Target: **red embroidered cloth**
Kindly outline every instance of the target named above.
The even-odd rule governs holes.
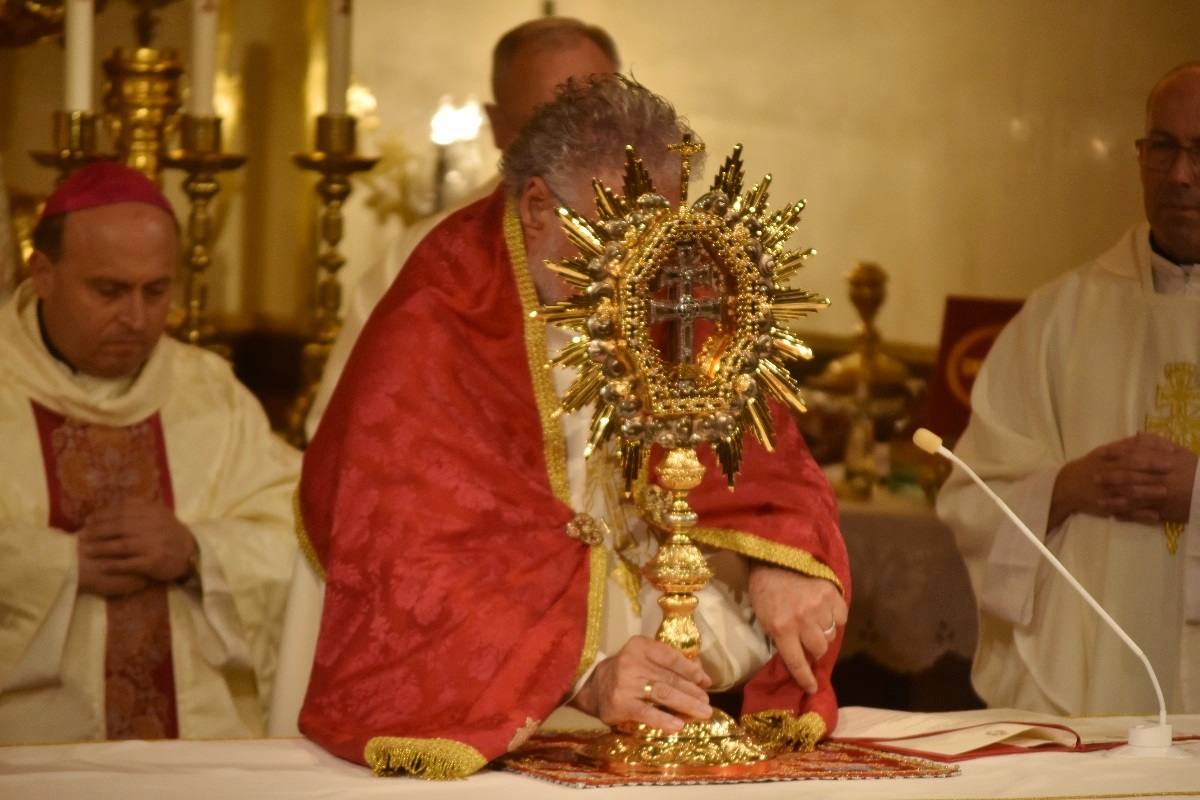
[[[717,774],[699,776],[665,770],[662,774],[613,774],[584,757],[583,751],[595,734],[562,734],[538,735],[519,749],[501,760],[500,766],[509,771],[551,782],[579,788],[592,788],[637,785],[675,785],[788,781],[795,780],[848,780],[949,777],[959,774],[959,768],[919,758],[846,743],[823,743],[811,752],[782,753],[757,764],[729,767]]]
[[[31,401],[39,433],[50,502],[50,527],[73,533],[83,527],[92,511],[130,499],[160,500],[173,509],[173,494],[159,415],[124,428],[76,422]],[[105,660],[105,693],[106,735],[107,739],[154,739],[179,737],[166,586],[154,582],[141,591],[106,599],[107,630]]]
[[[300,499],[303,523],[326,575],[325,605],[312,675],[299,723],[303,733],[342,758],[363,762],[367,742],[375,737],[448,740],[467,745],[489,760],[511,750],[564,699],[579,670],[589,608],[589,548],[563,533],[574,512],[553,492],[526,348],[522,302],[503,234],[505,200],[502,190],[450,217],[420,244],[366,325],[304,460]],[[769,456],[750,442],[737,492],[727,492],[717,469],[693,496],[703,525],[747,531],[791,554],[805,551],[831,567],[849,592],[849,573],[832,494],[791,422],[777,416],[780,454]],[[817,711],[833,729],[837,703],[828,683],[837,646],[816,666],[823,690],[806,698],[776,656],[745,688],[746,710]]]

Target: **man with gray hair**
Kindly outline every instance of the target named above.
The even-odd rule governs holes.
[[[834,726],[836,705],[829,679],[847,612],[848,568],[832,494],[790,420],[777,415],[778,456],[748,442],[738,493],[729,493],[716,473],[690,496],[705,525],[746,532],[739,540],[756,546],[707,553],[716,580],[700,594],[697,616],[705,645],[696,662],[650,637],[661,619],[652,588],[639,585],[640,569],[657,551],[658,541],[620,491],[615,456],[601,452],[582,458],[590,416],[586,410],[561,418],[553,412],[569,375],[554,375],[543,365],[567,338],[530,315],[539,305],[565,296],[565,287],[544,262],[572,255],[557,212],[564,204],[589,214],[592,177],[619,188],[626,145],[633,145],[664,195],[678,191],[678,159],[667,147],[691,132],[664,99],[617,75],[566,84],[555,101],[539,110],[505,154],[503,188],[450,217],[421,243],[365,328],[305,459],[299,502],[311,568],[296,581],[324,581],[324,607],[299,729],[342,758],[369,764],[379,773],[461,778],[523,743],[558,707],[569,704],[610,724],[631,721],[674,732],[688,719],[712,715],[707,690],[744,686],[744,712],[769,712],[794,747],[810,747]],[[781,529],[806,549],[778,541]]]

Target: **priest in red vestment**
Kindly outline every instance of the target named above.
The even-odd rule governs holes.
[[[689,130],[666,102],[634,82],[610,76],[568,86],[536,115],[504,158],[504,187],[449,218],[424,239],[368,322],[305,458],[301,486],[302,544],[324,585],[324,607],[311,677],[299,722],[303,733],[341,757],[370,765],[379,773],[441,778],[465,776],[521,744],[558,707],[570,704],[609,723],[633,720],[676,731],[687,717],[709,716],[708,688],[743,687],[743,723],[781,747],[809,748],[836,723],[836,701],[829,681],[850,599],[849,571],[832,492],[790,420],[776,411],[777,454],[748,442],[736,492],[710,467],[705,483],[691,495],[717,581],[697,612],[707,649],[696,663],[648,636],[657,624],[652,594],[639,584],[638,569],[658,545],[612,487],[612,464],[599,454],[581,458],[587,413],[556,417],[558,378],[542,366],[564,338],[529,315],[539,304],[563,296],[564,288],[542,262],[570,254],[555,211],[560,204],[585,209],[593,175],[617,186],[626,143],[635,146],[660,187],[676,185],[667,148]],[[611,535],[598,543],[579,532],[586,518],[603,518]]]

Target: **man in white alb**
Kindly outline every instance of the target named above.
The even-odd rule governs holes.
[[[1200,61],[1172,69],[1152,89],[1147,106],[1147,133],[1136,143],[1147,219],[1096,260],[1036,291],[995,343],[973,389],[971,421],[955,451],[1001,494],[1144,650],[1156,670],[1171,712],[1200,712],[1200,524],[1194,499],[1200,437],[1200,105]],[[1155,694],[1143,666],[962,473],[955,470],[939,495],[938,512],[952,527],[965,558],[980,607],[980,636],[973,671],[974,687],[989,705],[1018,707],[1070,715],[1148,713],[1157,710]]]

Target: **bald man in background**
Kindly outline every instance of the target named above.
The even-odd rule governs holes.
[[[616,72],[619,67],[619,58],[613,39],[602,29],[571,18],[547,17],[523,23],[504,34],[493,49],[492,78],[493,102],[485,106],[496,148],[505,152],[537,108],[553,99],[557,88],[569,79]],[[350,296],[342,328],[328,358],[317,393],[306,419],[306,439],[311,440],[358,337],[376,304],[390,286],[418,243],[451,213],[486,196],[495,190],[499,179],[495,176],[458,205],[420,222],[404,232],[381,261],[362,276]]]
[[[1146,221],[1130,230],[1109,252],[1035,291],[992,348],[971,393],[972,418],[956,450],[1016,510],[1146,653],[1160,680],[1167,709],[1174,713],[1200,713],[1200,515],[1196,507],[1198,438],[1195,434],[1195,400],[1200,382],[1200,145],[1200,61],[1171,69],[1150,91],[1144,137],[1136,141]],[[980,636],[973,668],[973,686],[990,706],[1023,708],[1063,715],[1150,714],[1158,709],[1155,693],[1137,658],[1095,615],[958,468],[939,493],[938,512],[954,530],[979,601]]]

